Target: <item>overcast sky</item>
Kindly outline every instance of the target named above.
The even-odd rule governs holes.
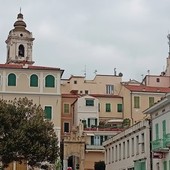
[[[135,79],[141,82],[142,75],[146,75],[148,70],[150,70],[150,74],[159,74],[166,68],[166,59],[168,55],[168,42],[167,35],[170,30],[170,0],[0,0],[0,63],[5,63],[6,59],[6,46],[5,41],[10,30],[13,29],[13,25],[16,20],[18,14],[21,7],[28,30],[32,32],[34,37],[33,54],[34,65],[39,65],[57,67],[65,70],[64,73],[63,78],[68,78],[72,75],[83,75],[86,69],[86,73],[87,79],[93,79],[95,75],[95,70],[97,70],[97,74],[114,74],[114,67],[117,73],[123,73],[123,80]]]

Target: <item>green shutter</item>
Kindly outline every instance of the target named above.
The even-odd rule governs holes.
[[[156,124],[155,125],[155,134],[156,140],[159,139],[159,127],[158,123]]]
[[[8,86],[16,86],[16,75],[12,73],[8,75]]]
[[[32,76],[31,74],[30,81],[30,86],[33,87],[38,87],[38,76],[34,74]]]
[[[169,161],[169,170],[170,170],[170,159]]]
[[[52,107],[50,106],[45,106],[45,118],[51,120],[52,116]]]
[[[164,139],[166,135],[166,120],[163,120],[162,123],[163,136]]]
[[[55,87],[55,80],[54,76],[50,75],[48,75],[47,77],[46,75],[45,82],[45,87]]]
[[[69,104],[64,104],[64,113],[69,113]]]
[[[150,107],[154,105],[154,97],[149,97],[149,107]]]
[[[140,165],[141,166],[141,170],[146,170],[146,162],[144,161],[142,161]]]
[[[111,112],[111,107],[110,103],[106,103],[106,112]]]
[[[122,104],[117,104],[117,112],[122,112]]]
[[[163,170],[167,170],[167,161],[164,161],[163,164]]]
[[[140,108],[140,105],[139,96],[134,96],[134,108]]]

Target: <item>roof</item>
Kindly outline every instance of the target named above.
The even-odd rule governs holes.
[[[166,93],[170,92],[170,88],[166,87],[154,87],[142,85],[124,85],[124,87],[131,91],[136,92],[151,92],[162,93]]]
[[[0,68],[7,69],[25,69],[40,70],[57,70],[63,71],[65,70],[61,70],[60,68],[53,67],[39,66],[26,65],[25,63],[25,65],[19,64],[0,64]]]

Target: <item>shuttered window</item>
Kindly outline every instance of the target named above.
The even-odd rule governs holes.
[[[110,103],[106,103],[106,112],[111,112],[111,104]]]
[[[154,97],[149,97],[149,107],[150,107],[154,105]]]
[[[155,134],[156,140],[159,139],[159,126],[157,122],[155,125]]]
[[[54,76],[50,75],[49,75],[45,77],[45,87],[55,87],[55,80]]]
[[[134,96],[134,108],[140,108],[140,100],[139,96]]]
[[[45,110],[44,108],[45,112],[45,118],[51,120],[52,118],[52,107],[50,106],[45,106]]]
[[[31,74],[30,81],[30,86],[33,87],[38,87],[38,76],[34,74],[32,76]]]
[[[117,112],[122,112],[122,104],[117,104]]]
[[[8,75],[8,86],[16,86],[16,75],[12,73]]]

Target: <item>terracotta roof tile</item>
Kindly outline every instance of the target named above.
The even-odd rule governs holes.
[[[166,87],[154,87],[142,85],[124,85],[124,87],[125,87],[131,91],[138,92],[152,92],[161,93],[165,93],[170,92],[170,88]]]

